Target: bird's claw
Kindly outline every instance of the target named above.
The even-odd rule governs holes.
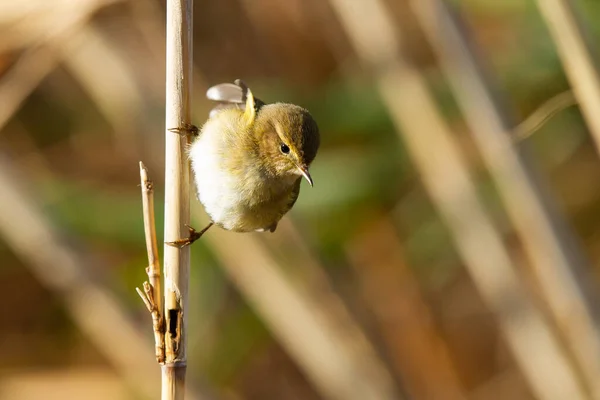
[[[192,227],[186,224],[185,226],[188,228],[189,232],[188,238],[182,239],[178,239],[174,241],[166,242],[164,243],[170,246],[179,248],[180,249],[190,245],[200,238],[214,223],[210,223],[207,227],[198,232]]]
[[[192,124],[182,124],[184,125],[175,128],[171,128],[167,130],[169,131],[183,136],[198,136],[199,132],[199,128],[196,126]]]

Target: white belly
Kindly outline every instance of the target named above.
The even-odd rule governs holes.
[[[199,199],[213,222],[225,229],[242,232],[273,229],[279,220],[291,207],[290,201],[296,197],[300,176],[292,175],[282,179],[270,180],[252,167],[256,167],[256,161],[251,157],[232,157],[233,153],[239,155],[239,151],[246,151],[247,146],[240,142],[240,137],[232,130],[236,127],[227,124],[227,119],[209,119],[202,129],[199,136],[190,147],[189,152]],[[237,171],[235,176],[232,175],[233,171]]]
[[[204,131],[192,145],[189,151],[195,181],[198,192],[198,197],[212,221],[222,226],[226,229],[232,229],[232,219],[243,200],[238,189],[229,174],[224,171],[222,164],[222,139],[209,131]]]

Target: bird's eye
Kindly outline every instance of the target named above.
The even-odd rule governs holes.
[[[287,154],[290,152],[290,148],[285,144],[281,144],[280,149],[282,153]]]

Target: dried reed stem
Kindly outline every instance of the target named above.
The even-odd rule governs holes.
[[[585,378],[594,398],[600,399],[600,341],[594,316],[593,304],[588,297],[590,293],[583,278],[587,268],[586,262],[577,245],[572,231],[545,189],[543,181],[530,166],[527,152],[513,146],[510,133],[513,126],[511,117],[504,108],[493,81],[478,59],[476,51],[458,14],[442,0],[413,1],[424,27],[440,58],[442,66],[455,93],[483,157],[497,184],[509,217],[522,241],[542,293],[543,298],[561,334]]]
[[[140,161],[140,170],[144,225],[147,251],[149,264],[146,270],[148,277],[148,281],[143,284],[143,292],[138,287],[136,290],[146,305],[152,317],[155,342],[155,355],[158,362],[162,364],[165,360],[165,350],[164,327],[163,304],[161,286],[161,281],[156,234],[154,208],[154,193],[153,182],[149,180],[147,170],[143,163]]]
[[[587,40],[590,36],[575,7],[574,1],[564,0],[535,0],[547,24],[551,35],[557,47],[559,55],[568,78],[579,101],[583,115],[589,127],[597,149],[600,153],[600,76],[594,59],[593,48]]]
[[[585,398],[575,375],[554,333],[522,285],[500,235],[478,198],[477,193],[455,139],[442,118],[428,89],[426,81],[421,72],[407,61],[401,52],[401,35],[396,30],[382,1],[356,2],[349,0],[330,0],[359,56],[372,69],[380,93],[394,123],[402,135],[427,189],[452,234],[465,265],[487,306],[496,314],[500,328],[516,362],[520,366],[536,397],[542,400],[579,399]]]
[[[189,223],[189,198],[190,184],[189,167],[184,150],[190,141],[187,137],[173,133],[169,129],[185,126],[191,124],[190,105],[190,94],[192,90],[192,50],[193,0],[168,0],[166,5],[167,15],[166,40],[166,131],[165,180],[165,228],[164,237],[167,242],[186,237],[188,233],[185,225]],[[165,244],[164,251],[164,294],[165,308],[164,315],[166,324],[165,337],[166,360],[162,368],[162,400],[183,399],[185,386],[186,356],[186,328],[187,320],[184,313],[187,308],[190,259],[190,248],[186,247],[180,249]]]

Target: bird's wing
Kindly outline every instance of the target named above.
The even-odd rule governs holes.
[[[210,111],[210,117],[213,117],[218,111],[229,108],[237,108],[244,111],[247,98],[248,88],[244,82],[238,79],[233,83],[223,83],[213,86],[207,90],[206,95],[208,99],[220,103]],[[265,103],[259,99],[255,98],[253,98],[257,112]]]
[[[299,178],[294,184],[293,188],[290,194],[288,203],[287,204],[286,208],[283,212],[282,216],[290,210],[293,206],[299,197],[300,189],[302,178]]]
[[[301,181],[300,177],[294,184],[290,193],[287,199],[288,201],[280,211],[277,219],[274,223],[267,227],[263,229],[256,231],[265,231],[267,230],[271,232],[275,231],[281,218],[291,209],[297,200],[299,196]]]
[[[241,86],[233,83],[223,83],[213,86],[207,90],[206,95],[208,99],[214,101],[231,103],[236,104],[245,104],[245,94]]]

